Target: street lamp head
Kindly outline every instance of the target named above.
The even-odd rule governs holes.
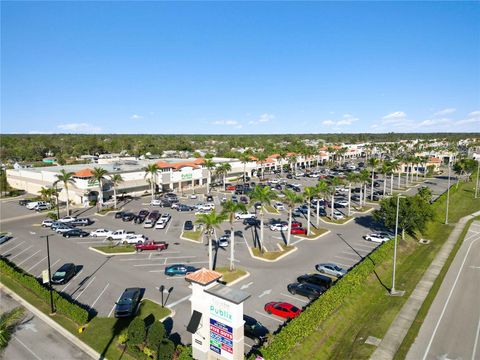
[[[159,287],[159,291],[162,292],[163,292],[165,288],[164,285],[162,285]]]
[[[169,295],[172,291],[173,291],[174,287],[170,287],[168,290]]]

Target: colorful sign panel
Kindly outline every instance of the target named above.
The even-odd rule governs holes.
[[[191,173],[184,173],[186,174],[181,174],[181,179],[184,180],[191,180],[193,176],[193,174]]]
[[[233,359],[233,328],[217,320],[210,318],[210,350],[228,359]]]

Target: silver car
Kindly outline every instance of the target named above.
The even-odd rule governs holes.
[[[320,263],[315,266],[315,267],[318,272],[334,276],[339,278],[344,276],[347,272],[348,271],[344,269],[333,263]]]

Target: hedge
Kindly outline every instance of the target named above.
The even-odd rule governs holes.
[[[309,306],[297,317],[292,320],[277,333],[272,338],[271,342],[263,346],[259,351],[265,359],[271,360],[288,358],[290,352],[295,345],[299,343],[305,338],[318,330],[320,323],[328,318],[332,313],[346,302],[350,295],[358,291],[360,287],[364,284],[367,278],[375,270],[375,264],[379,264],[386,258],[391,256],[394,243],[394,241],[390,241],[383,244],[352,269],[331,288]],[[250,358],[254,358],[253,354]]]
[[[47,303],[51,302],[50,301],[49,289],[44,286],[33,276],[6,259],[1,258],[0,261],[0,273],[9,277],[31,291],[36,295]],[[64,295],[59,293],[55,290],[53,290],[53,294],[54,304],[57,312],[64,315],[80,325],[85,324],[89,318],[89,312],[79,304],[67,299]]]

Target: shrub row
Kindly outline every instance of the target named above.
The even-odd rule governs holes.
[[[385,258],[391,256],[394,242],[390,241],[382,245],[351,270],[331,288],[309,306],[296,318],[291,321],[276,334],[272,338],[270,342],[259,349],[265,359],[273,360],[280,359],[287,359],[294,346],[299,343],[306,337],[317,331],[321,322],[325,320],[349,298],[353,294],[360,292],[360,288],[365,282],[367,278],[375,269],[375,264],[381,264]]]
[[[0,261],[0,273],[4,276],[8,276],[18,283],[31,291],[36,295],[47,303],[50,303],[50,297],[49,290],[43,285],[33,276],[27,273],[8,260],[2,258]],[[53,289],[53,294],[54,304],[57,312],[66,316],[78,324],[83,325],[88,321],[89,313],[86,309],[66,298]]]

